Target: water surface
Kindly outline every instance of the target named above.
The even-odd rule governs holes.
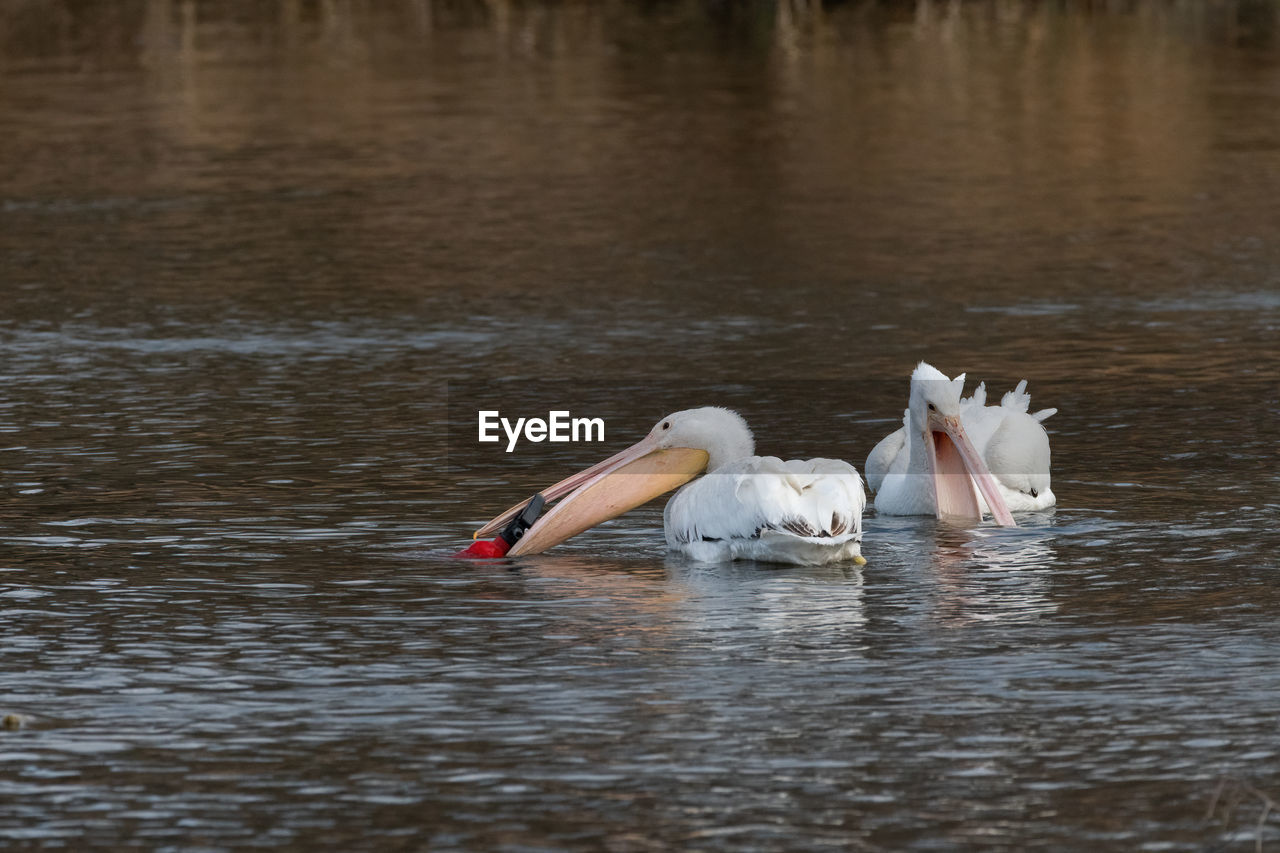
[[[0,641],[0,711],[26,716],[22,729],[0,732],[0,836],[9,846],[538,850],[1252,849],[1261,802],[1242,786],[1279,795],[1275,346],[1280,284],[1280,14],[1272,3],[1053,5],[1027,3],[530,5],[159,2],[84,3],[26,0],[0,9]],[[1056,508],[1007,530],[868,516],[864,569],[689,565],[665,554],[657,504],[535,559],[475,565],[444,558],[498,509],[636,439],[667,411],[712,402],[740,409],[768,454],[862,458],[902,415],[908,371],[921,357],[1000,392],[1027,377],[1035,406],[1050,406]],[[607,444],[477,448],[466,428],[480,400],[522,417],[564,406],[608,420]]]

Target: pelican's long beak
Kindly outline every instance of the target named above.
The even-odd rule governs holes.
[[[946,416],[931,412],[926,437],[937,516],[955,516],[980,522],[982,515],[977,495],[981,494],[997,523],[1003,526],[1016,526],[995,478],[967,435],[958,416]]]
[[[540,492],[549,504],[564,496],[562,501],[535,523],[509,551],[508,557],[540,553],[594,526],[619,515],[691,480],[706,469],[709,457],[707,451],[690,448],[660,448],[651,435],[631,447]],[[478,538],[499,529],[524,508],[526,502],[521,502],[490,521],[474,535]]]

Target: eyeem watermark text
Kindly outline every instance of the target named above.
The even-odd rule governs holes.
[[[525,440],[536,443],[546,441],[562,443],[567,442],[604,442],[604,422],[602,418],[573,418],[568,410],[550,410],[547,419],[537,418],[517,418],[513,423],[510,419],[500,416],[499,410],[479,410],[478,415],[478,441],[482,443],[496,443],[502,440],[499,429],[507,438],[506,453],[513,451],[522,434]]]

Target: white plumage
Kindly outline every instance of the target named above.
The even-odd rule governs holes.
[[[664,513],[664,532],[670,547],[696,560],[716,562],[742,558],[807,565],[849,560],[861,564],[860,546],[865,495],[859,474],[847,462],[825,459],[783,461],[775,457],[754,456],[754,436],[740,415],[724,408],[706,407],[677,412],[662,419],[636,444],[541,491],[545,503],[560,502],[518,536],[507,554],[512,557],[538,553],[679,486]],[[521,502],[493,519],[476,533],[480,537],[508,525],[526,506]]]
[[[1029,414],[1030,395],[1026,393],[1027,382],[1024,378],[1013,391],[1005,392],[999,406],[986,406],[985,383],[980,383],[972,396],[961,401],[961,415],[980,453],[997,479],[1010,511],[1023,511],[1043,509],[1056,505],[1056,497],[1050,487],[1050,449],[1048,435],[1041,422],[1058,412],[1056,408],[1047,408]]]
[[[681,488],[668,503],[664,512],[665,534],[669,547],[699,561],[724,561],[738,558],[809,565],[859,558],[865,493],[858,473],[848,462],[826,459],[784,461],[776,457],[751,456],[731,461]]]
[[[869,485],[876,493],[876,510],[893,515],[932,514],[936,511],[935,494],[925,470],[925,445],[929,432],[928,421],[939,413],[957,416],[974,449],[992,474],[1009,511],[1037,510],[1053,506],[1057,500],[1050,487],[1050,453],[1048,437],[1041,422],[1058,411],[1051,408],[1029,414],[1030,396],[1026,392],[1026,379],[1004,395],[999,406],[987,406],[985,383],[980,384],[971,397],[961,398],[964,374],[952,380],[922,361],[913,374],[911,404],[904,414],[903,427],[882,439],[869,454],[864,467]],[[976,495],[981,512],[991,512],[984,495]]]

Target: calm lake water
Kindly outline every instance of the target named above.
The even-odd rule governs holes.
[[[357,850],[1253,850],[1263,793],[1280,798],[1280,635],[1277,326],[1280,322],[1280,6],[1269,2],[963,3],[384,3],[11,0],[0,9],[0,709],[24,720],[0,734],[0,846],[212,850],[260,846]],[[660,501],[535,559],[475,564],[446,559],[485,518],[539,488],[630,443],[670,410],[714,402],[740,409],[766,454],[863,458],[902,415],[910,369],[920,358],[1003,391],[1028,378],[1035,408],[1049,406],[1057,507],[1007,530],[868,516],[862,569],[686,565],[664,554]],[[606,443],[478,449],[473,422],[478,405],[525,417],[562,407],[607,420]]]

